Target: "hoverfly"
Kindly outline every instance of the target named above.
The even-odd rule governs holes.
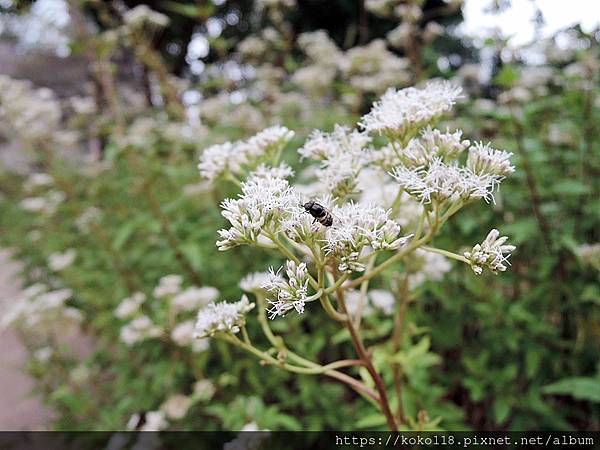
[[[318,203],[311,200],[304,204],[303,207],[314,219],[313,223],[317,221],[324,226],[328,227],[333,224],[333,216],[325,207]]]

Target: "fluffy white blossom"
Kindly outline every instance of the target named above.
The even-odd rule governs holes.
[[[123,319],[131,316],[138,311],[140,307],[146,299],[145,293],[140,292],[136,292],[131,296],[124,299],[121,302],[115,310],[114,314],[116,318]]]
[[[427,125],[452,108],[456,99],[460,96],[461,88],[446,81],[428,82],[422,89],[411,87],[399,90],[389,89],[378,102],[374,104],[372,110],[362,118],[360,124],[369,133],[383,134],[396,137],[401,139]]]
[[[153,10],[146,5],[141,4],[127,11],[123,16],[124,23],[129,26],[136,29],[146,25],[148,25],[159,28],[163,28],[167,26],[169,22],[169,18],[165,15]]]
[[[392,315],[394,313],[396,302],[396,298],[390,291],[378,289],[373,290],[369,291],[368,296],[372,305],[377,309],[381,310],[384,314],[388,315]]]
[[[357,178],[361,170],[369,160],[368,152],[366,147],[371,141],[369,136],[359,131],[336,125],[332,133],[324,133],[320,131],[314,131],[304,145],[298,151],[301,156],[321,161],[321,165],[316,175],[317,179],[324,183],[326,192],[330,192],[334,196],[343,197],[356,191]]]
[[[131,346],[144,340],[161,336],[162,332],[161,328],[153,323],[149,317],[145,316],[139,316],[134,319],[121,328],[120,336],[120,340],[128,346]]]
[[[160,410],[165,413],[167,418],[173,420],[179,420],[185,417],[189,409],[192,404],[192,401],[189,397],[182,394],[176,394],[171,396],[160,406]]]
[[[237,152],[237,147],[234,143],[228,142],[224,142],[226,143],[213,145],[203,150],[198,167],[201,176],[211,181],[223,176],[228,170],[234,173],[238,172],[242,164],[245,162],[242,154]]]
[[[363,271],[365,267],[361,259],[362,253],[366,246],[374,250],[396,250],[406,242],[411,236],[400,236],[400,225],[389,217],[391,211],[378,207],[354,203],[349,203],[333,209],[335,219],[333,225],[327,229],[326,235],[325,250],[327,254],[339,260],[338,269],[344,272]]]
[[[187,320],[176,325],[171,332],[171,338],[178,346],[185,347],[191,346],[193,352],[198,353],[208,350],[209,346],[209,340],[206,338],[195,338],[195,322],[192,320]]]
[[[285,214],[294,209],[299,209],[300,199],[290,186],[287,180],[276,178],[252,178],[241,185],[242,193],[238,199],[227,199],[220,204],[223,209],[222,214],[231,224],[231,228],[219,230],[220,239],[217,243],[219,250],[227,250],[235,246],[246,243],[256,243],[263,231],[275,234],[280,230],[280,221]]]
[[[51,185],[55,182],[51,175],[44,173],[34,173],[29,176],[25,182],[24,187],[25,191],[31,191],[39,187],[43,187]]]
[[[52,253],[48,258],[48,266],[52,271],[57,272],[62,270],[72,265],[76,258],[77,254],[74,249],[69,249],[64,252],[60,253],[61,252]]]
[[[251,293],[262,292],[266,290],[263,287],[268,281],[270,278],[270,272],[255,272],[248,275],[241,279],[239,284],[240,288],[246,292]]]
[[[270,306],[268,310],[269,318],[273,319],[279,316],[285,316],[290,310],[294,309],[300,314],[304,313],[305,306],[305,302],[308,296],[308,290],[309,276],[305,262],[298,264],[293,261],[287,261],[285,268],[286,279],[281,274],[282,268],[278,269],[276,273],[271,267],[269,270],[269,279],[262,287],[271,294],[268,299]]]
[[[407,276],[408,286],[410,290],[414,290],[426,281],[438,281],[442,279],[445,273],[449,272],[452,266],[447,258],[437,253],[425,251],[421,249],[417,249],[407,258]]]
[[[161,277],[158,284],[153,291],[154,297],[159,298],[163,298],[169,296],[173,296],[181,291],[181,286],[183,279],[180,275],[171,274]]]
[[[282,126],[273,126],[263,130],[245,141],[227,142],[208,147],[201,154],[198,168],[202,177],[212,181],[227,175],[228,172],[232,174],[240,174],[243,166],[254,168],[265,160],[270,160],[294,137],[294,132]]]
[[[513,154],[508,152],[494,149],[487,144],[478,142],[469,148],[469,154],[467,162],[467,167],[471,169],[474,173],[481,174],[489,174],[501,177],[505,177],[514,172],[515,167],[510,164],[510,159]]]
[[[59,204],[63,203],[66,197],[64,193],[60,191],[52,190],[47,193],[43,196],[23,198],[19,205],[24,210],[32,212],[41,212],[48,215],[54,214]]]
[[[516,246],[504,244],[509,238],[505,236],[501,237],[498,230],[492,229],[489,233],[484,241],[480,244],[476,244],[471,251],[463,253],[465,257],[468,261],[476,275],[480,275],[486,268],[496,274],[507,269],[506,265],[511,252],[515,250]]]
[[[244,295],[239,302],[232,303],[224,302],[216,303],[212,303],[199,311],[195,327],[195,337],[200,338],[212,336],[216,333],[230,333],[235,334],[239,332],[241,328],[245,323],[245,317],[246,313],[253,309],[256,304],[248,302],[248,298]]]
[[[423,203],[429,203],[433,200],[442,201],[449,199],[456,200],[461,199],[466,200],[482,198],[489,202],[493,197],[493,193],[500,180],[498,176],[486,173],[476,174],[471,169],[453,164],[445,164],[441,158],[435,158],[427,168],[411,168],[404,166],[397,166],[392,173],[393,178],[411,195]]]
[[[195,310],[216,300],[219,294],[219,290],[213,287],[207,286],[203,287],[190,287],[176,294],[171,301],[171,305],[178,311],[190,311]]]

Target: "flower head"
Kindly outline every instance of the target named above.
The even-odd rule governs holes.
[[[239,302],[231,303],[226,302],[212,303],[199,311],[195,326],[195,337],[200,338],[212,336],[216,333],[228,333],[235,334],[239,332],[241,328],[245,323],[245,317],[246,313],[253,309],[255,305],[254,303],[249,303],[247,296],[243,295]]]
[[[293,261],[286,261],[285,272],[287,280],[281,275],[282,267],[276,273],[271,267],[269,270],[269,279],[262,287],[272,295],[268,300],[271,307],[268,311],[269,318],[273,319],[278,316],[285,316],[290,310],[294,309],[300,314],[304,313],[306,299],[308,298],[308,290],[309,276],[305,262],[298,264]]]
[[[471,251],[463,253],[474,271],[479,276],[485,268],[496,274],[507,269],[506,265],[510,256],[510,252],[514,251],[516,247],[512,245],[506,245],[505,243],[509,238],[505,236],[501,237],[498,230],[492,229],[489,233],[484,241],[480,244],[476,244]]]
[[[421,128],[429,124],[443,114],[451,109],[461,92],[461,88],[447,81],[428,82],[422,89],[411,87],[399,90],[389,89],[382,97],[379,102],[375,103],[371,111],[361,119],[360,125],[368,132],[403,138],[417,132]]]
[[[467,162],[467,167],[477,174],[488,174],[503,178],[514,172],[515,167],[509,163],[512,153],[504,151],[492,149],[488,144],[478,142],[469,148],[469,154]]]

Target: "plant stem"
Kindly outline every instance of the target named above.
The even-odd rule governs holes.
[[[382,379],[373,365],[371,358],[364,346],[360,337],[352,321],[353,320],[347,320],[345,324],[350,333],[353,344],[361,360],[363,361],[366,368],[374,382],[378,393],[379,393],[379,402],[381,410],[385,416],[388,426],[392,432],[398,431],[398,429],[394,416],[391,411],[384,384]],[[344,299],[344,293],[341,289],[337,291],[339,304],[347,315],[347,311]]]
[[[400,299],[394,319],[394,329],[392,337],[392,354],[397,354],[400,350],[402,342],[402,332],[408,303],[410,299],[408,289],[408,284],[406,276],[404,276],[401,281],[400,290],[399,289]],[[392,365],[392,370],[395,390],[398,404],[397,407],[397,416],[400,423],[406,423],[406,416],[404,411],[402,391],[402,371],[400,366],[396,361]]]
[[[437,253],[446,257],[460,261],[465,263],[470,264],[469,260],[463,256],[452,252],[441,249],[436,248],[427,246],[422,246],[421,249],[430,252]]]

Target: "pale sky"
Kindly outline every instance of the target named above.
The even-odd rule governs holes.
[[[532,41],[534,34],[534,29],[532,22],[536,9],[535,4],[540,9],[546,23],[542,31],[544,37],[552,34],[556,31],[579,22],[585,31],[589,31],[595,28],[600,22],[600,0],[538,0],[534,2],[530,0],[511,0],[511,7],[500,14],[491,14],[483,12],[490,3],[490,0],[466,0],[463,9],[465,20],[458,30],[469,36],[478,36],[489,35],[489,31],[495,28],[500,30],[503,36],[512,36],[510,44],[515,45],[526,44]]]

